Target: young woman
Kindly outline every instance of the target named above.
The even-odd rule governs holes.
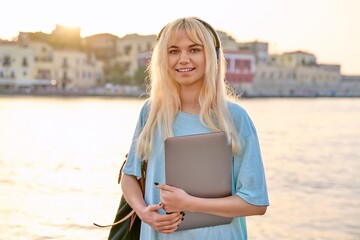
[[[247,239],[245,216],[258,215],[264,214],[269,204],[265,177],[256,129],[246,111],[228,97],[225,81],[226,64],[219,38],[215,30],[207,23],[199,18],[189,17],[174,20],[165,26],[160,33],[154,47],[148,69],[151,90],[150,95],[142,107],[125,168],[123,169],[122,190],[126,199],[136,212],[142,221],[140,239],[146,240],[165,239],[183,239],[216,240],[221,239],[232,240]],[[222,198],[198,198],[188,194],[183,190],[165,184],[164,141],[167,137],[206,133],[219,131],[225,131],[232,144],[233,158],[233,170],[232,183],[233,195]],[[183,211],[205,213],[234,218],[230,224],[186,230],[175,231],[185,217]],[[143,196],[137,180],[141,175],[141,166],[144,159],[148,161],[145,196]]]

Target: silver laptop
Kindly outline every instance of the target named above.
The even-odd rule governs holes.
[[[228,143],[225,132],[210,133],[173,137],[165,139],[165,155],[166,183],[184,190],[189,194],[197,197],[210,198],[225,197],[231,195],[232,167],[232,155],[231,144]],[[184,220],[179,226],[178,230],[190,229],[217,225],[228,224],[232,221],[232,218],[223,217],[207,214],[186,212]]]

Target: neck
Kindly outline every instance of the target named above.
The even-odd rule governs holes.
[[[199,97],[200,93],[199,91],[195,91],[185,90],[187,91],[182,91],[180,92],[181,110],[182,111],[189,114],[199,114],[200,112],[200,108]]]

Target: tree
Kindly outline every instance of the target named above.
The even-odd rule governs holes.
[[[145,81],[148,77],[148,72],[147,74],[146,67],[144,66],[140,66],[134,74],[132,83],[135,85],[144,85]]]
[[[114,64],[109,66],[104,69],[105,76],[106,80],[106,82],[110,82],[114,84],[119,84],[121,85],[126,84],[130,84],[131,82],[131,77],[127,76],[126,74],[125,67],[122,65],[118,63],[116,63]]]

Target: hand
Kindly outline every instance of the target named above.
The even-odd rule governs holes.
[[[182,212],[186,210],[187,210],[187,203],[190,197],[183,189],[178,188],[163,184],[155,184],[155,185],[159,190],[160,188],[160,197],[161,201],[163,204],[163,208],[167,213],[178,212]]]
[[[182,221],[183,219],[183,214],[179,212],[175,212],[170,214],[161,214],[157,212],[164,206],[160,205],[148,205],[144,210],[144,211],[139,214],[140,219],[149,225],[154,229],[159,232],[169,234],[175,231]]]

